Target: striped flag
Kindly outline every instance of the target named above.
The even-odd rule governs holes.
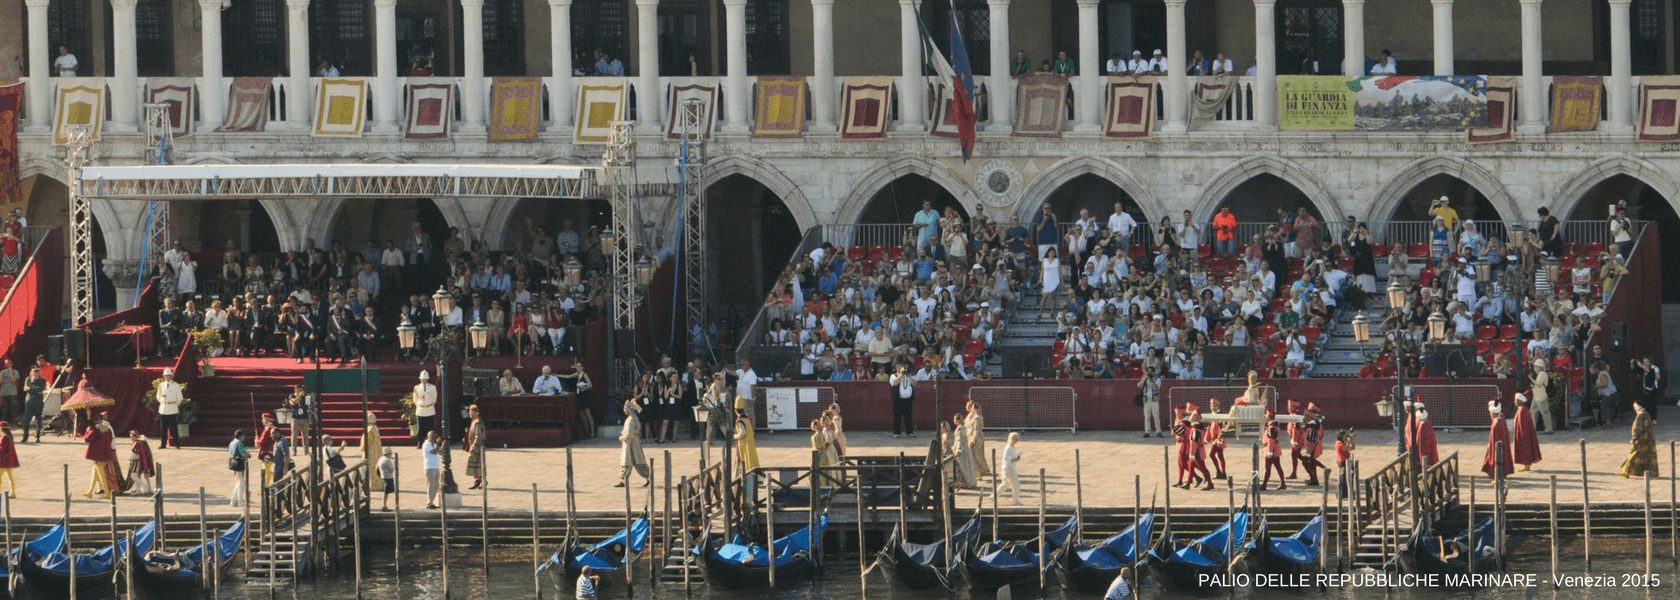
[[[936,46],[918,13],[918,25],[921,35],[925,60],[944,84],[951,87],[951,113],[956,121],[959,141],[964,161],[971,160],[976,137],[976,119],[973,103],[973,76],[965,46],[955,14],[954,9],[950,17],[949,35],[955,67]]]

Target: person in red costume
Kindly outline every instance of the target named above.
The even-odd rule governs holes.
[[[152,493],[152,479],[155,475],[155,464],[148,440],[136,430],[130,429],[129,438],[132,443],[130,460],[127,474],[131,485],[136,493],[142,495],[148,495]]]
[[[1177,449],[1176,460],[1178,471],[1178,477],[1174,487],[1188,487],[1186,481],[1191,478],[1190,455],[1194,434],[1189,424],[1189,418],[1182,408],[1173,408],[1174,418],[1172,429]]]
[[[1542,457],[1538,440],[1534,416],[1529,407],[1530,401],[1526,395],[1517,392],[1515,396],[1515,410],[1513,416],[1511,449],[1513,462],[1521,466],[1520,471],[1530,471],[1530,465],[1540,461]]]
[[[13,470],[20,466],[19,457],[7,422],[0,421],[0,481],[6,482],[6,497],[11,498],[15,496],[16,483]]]
[[[1286,426],[1290,443],[1291,463],[1291,469],[1288,479],[1297,479],[1299,468],[1303,462],[1303,456],[1302,452],[1305,441],[1304,436],[1305,430],[1304,419],[1302,423],[1290,423]],[[1290,415],[1300,415],[1301,404],[1295,400],[1287,400],[1287,406]]]
[[[1298,428],[1302,433],[1302,442],[1300,464],[1309,470],[1307,485],[1315,487],[1321,485],[1317,475],[1326,467],[1318,460],[1324,449],[1323,439],[1324,431],[1324,422],[1319,410],[1315,403],[1308,403],[1305,418],[1302,426]]]
[[[1280,480],[1279,491],[1287,488],[1283,470],[1281,466],[1281,454],[1280,439],[1282,435],[1279,424],[1275,420],[1275,411],[1267,408],[1262,444],[1262,448],[1265,459],[1263,489],[1268,487],[1272,471],[1275,469]]]
[[[1435,431],[1429,420],[1429,415],[1427,411],[1422,409],[1420,403],[1414,410],[1416,425],[1414,438],[1418,455],[1422,466],[1427,469],[1440,461]]]
[[[1488,408],[1490,417],[1492,421],[1482,471],[1490,478],[1494,479],[1512,474],[1511,441],[1508,428],[1504,418],[1499,404],[1497,400],[1489,402]],[[1495,468],[1499,468],[1499,477],[1495,475]]]
[[[1352,453],[1356,447],[1355,432],[1350,428],[1341,431],[1336,435],[1335,452],[1335,459],[1338,466],[1337,472],[1339,480],[1338,497],[1346,498],[1349,481],[1348,476],[1347,464],[1351,459]]]
[[[1205,451],[1207,437],[1206,432],[1207,424],[1201,420],[1201,412],[1192,404],[1187,403],[1185,409],[1189,419],[1186,423],[1190,444],[1189,462],[1190,480],[1185,489],[1193,487],[1199,483],[1205,483],[1204,490],[1214,490],[1212,478],[1206,466]]]
[[[1208,423],[1205,435],[1208,456],[1215,468],[1217,479],[1228,479],[1224,451],[1227,445],[1223,435],[1223,423],[1218,421]],[[1216,414],[1221,412],[1222,406],[1219,400],[1210,397],[1210,412]]]
[[[108,498],[113,495],[120,495],[126,488],[117,461],[112,429],[107,420],[107,413],[100,412],[97,421],[80,435],[86,446],[84,457],[92,463],[92,474],[88,490],[81,495],[87,498]]]

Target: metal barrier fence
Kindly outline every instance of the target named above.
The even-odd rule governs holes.
[[[1077,434],[1078,426],[1075,412],[1078,394],[1072,387],[1025,385],[1024,380],[1022,385],[980,386],[971,387],[968,391],[968,399],[980,406],[988,429],[1039,430],[1066,430]]]
[[[1433,425],[1442,428],[1480,429],[1490,427],[1490,420],[1487,407],[1490,400],[1505,403],[1499,388],[1492,385],[1411,384],[1407,386],[1412,392],[1414,398],[1423,403]]]

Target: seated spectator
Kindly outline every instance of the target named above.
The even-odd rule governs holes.
[[[531,392],[536,395],[550,396],[562,394],[565,391],[559,377],[554,375],[550,366],[544,365],[542,368],[541,373],[536,379],[531,388]]]
[[[511,369],[507,369],[502,372],[501,377],[497,380],[498,394],[504,396],[516,396],[525,394],[525,389],[522,383],[514,375]],[[548,367],[543,367],[546,375]]]

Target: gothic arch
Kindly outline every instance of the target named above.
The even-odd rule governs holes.
[[[933,161],[920,157],[900,157],[883,161],[866,170],[847,192],[834,214],[836,224],[852,224],[858,221],[872,198],[883,188],[900,177],[908,175],[919,175],[942,187],[953,195],[969,215],[974,215],[983,210],[971,186],[955,172]]]
[[[1617,155],[1599,159],[1582,168],[1559,185],[1559,195],[1546,204],[1552,208],[1553,215],[1566,220],[1583,197],[1598,184],[1617,175],[1625,175],[1642,181],[1664,197],[1675,210],[1680,214],[1680,183],[1658,166],[1646,160],[1626,155]]]
[[[778,169],[762,160],[742,155],[733,155],[706,166],[707,189],[713,184],[733,175],[743,175],[763,185],[778,197],[794,218],[802,232],[820,224],[809,201],[798,186]],[[700,190],[704,193],[709,190]]]
[[[1490,171],[1470,160],[1460,157],[1446,157],[1437,156],[1417,160],[1403,167],[1370,199],[1371,211],[1364,217],[1367,223],[1386,223],[1410,190],[1432,177],[1444,174],[1460,179],[1484,195],[1499,214],[1500,219],[1507,223],[1521,222],[1523,215],[1521,208],[1502,182]]]
[[[1154,222],[1163,215],[1163,209],[1149,187],[1135,177],[1118,162],[1106,158],[1087,156],[1065,158],[1045,169],[1041,175],[1025,188],[1014,212],[1026,222],[1030,221],[1045,199],[1065,184],[1083,175],[1094,175],[1110,182],[1130,196],[1144,214],[1147,221]]]
[[[1191,209],[1193,217],[1205,223],[1229,194],[1246,181],[1260,175],[1272,175],[1298,188],[1319,211],[1325,222],[1341,222],[1345,214],[1332,193],[1309,171],[1296,163],[1272,156],[1251,156],[1237,161],[1216,173],[1204,187],[1200,196]]]

